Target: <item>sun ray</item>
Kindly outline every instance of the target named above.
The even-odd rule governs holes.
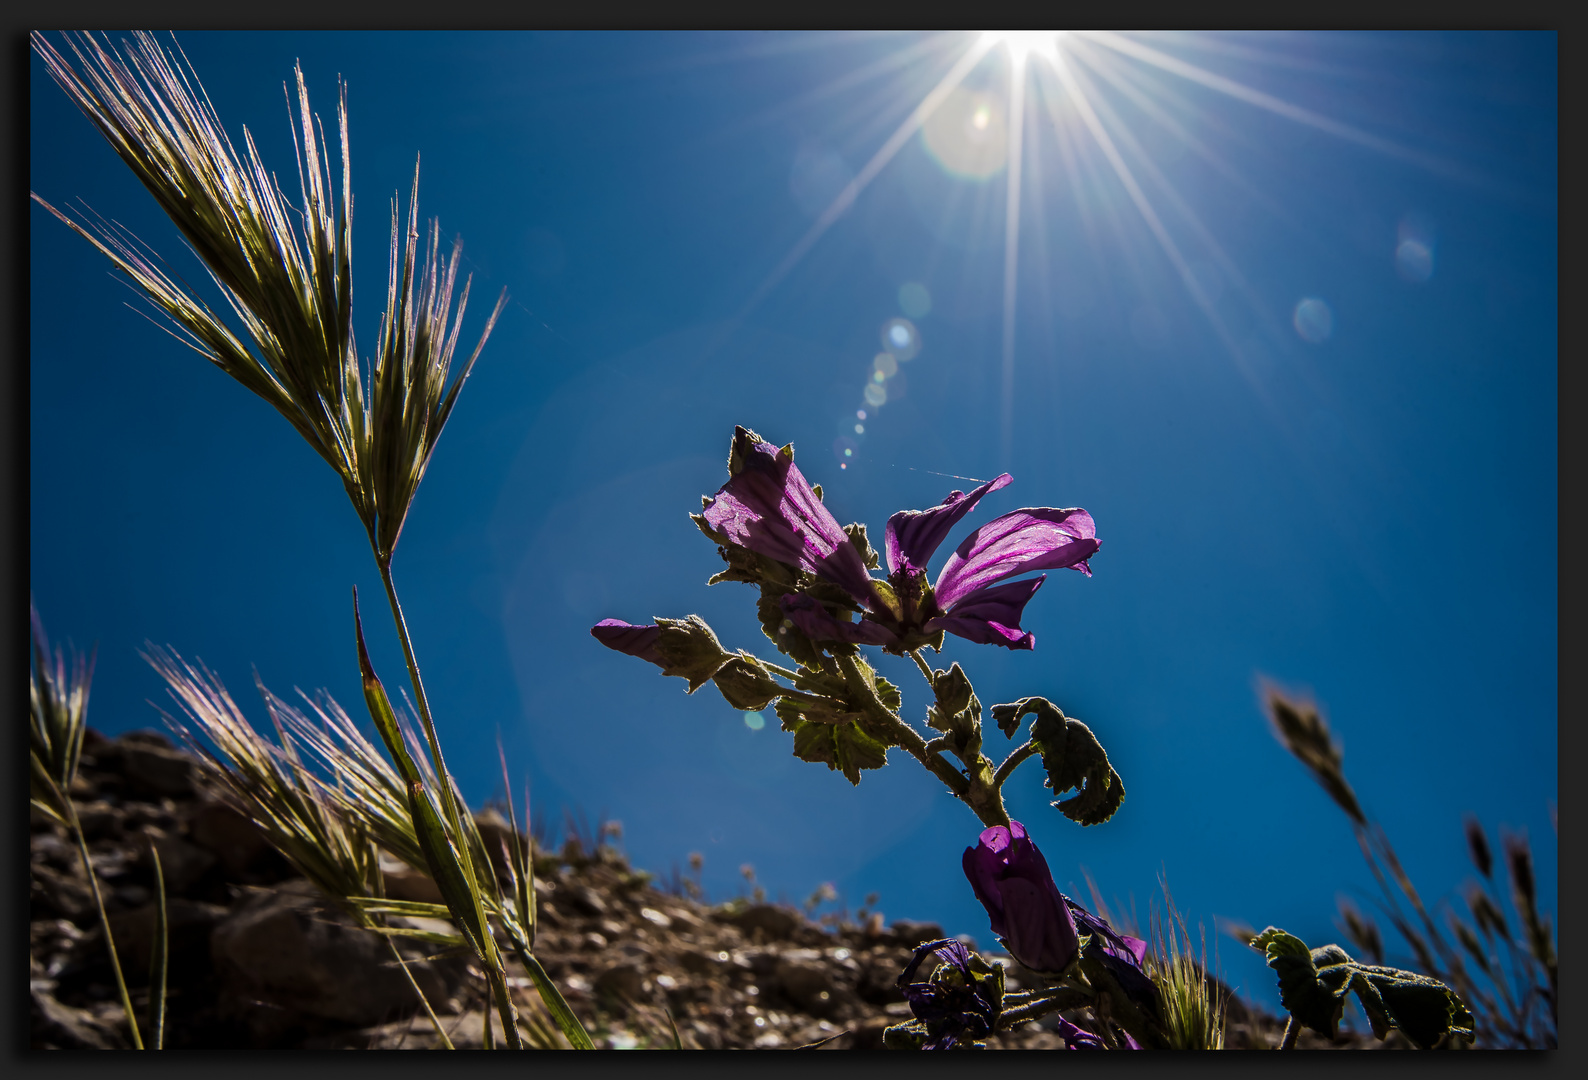
[[[1023,156],[1026,69],[1025,54],[1010,50],[1009,130],[1005,224],[1001,385],[1001,466],[1006,472],[1012,462],[1015,322],[1017,294],[1018,254]]]
[[[1106,31],[1085,31],[1085,38],[1269,112],[1443,175],[1470,178],[1471,171],[1441,157],[1414,150],[1266,93],[1172,56],[1120,34]]]
[[[746,302],[733,320],[733,325],[740,323],[771,291],[815,244],[833,223],[855,202],[859,195],[981,59],[991,47],[991,42],[975,41],[852,180],[844,188]]]
[[[1242,352],[1224,325],[1183,255],[1101,121],[1081,85],[1079,74],[1061,57],[1054,68],[1081,117],[1152,233],[1180,275],[1193,299],[1206,315],[1220,339],[1235,357],[1239,358]]]

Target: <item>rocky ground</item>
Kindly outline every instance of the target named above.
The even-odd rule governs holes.
[[[74,794],[139,1015],[145,1010],[154,918],[150,843],[158,849],[167,887],[171,953],[166,1044],[170,1048],[302,1048],[431,1047],[440,1039],[383,940],[357,927],[292,870],[251,825],[204,790],[193,762],[160,734],[142,731],[111,740],[89,731]],[[535,952],[599,1045],[616,1048],[672,1045],[671,1015],[685,1048],[880,1048],[883,1028],[910,1015],[894,983],[917,943],[943,936],[936,925],[871,917],[862,925],[819,926],[795,908],[743,901],[713,907],[690,898],[686,882],[664,891],[650,875],[633,870],[612,845],[571,840],[560,853],[537,851],[540,923]],[[70,835],[34,812],[31,837],[30,969],[33,1048],[123,1048],[130,1041],[88,884]],[[457,1047],[481,1045],[485,1016],[480,983],[462,958],[426,959],[422,947],[402,946],[410,968]],[[1227,1038],[1237,1048],[1277,1047],[1283,1030],[1280,1021],[1232,999]],[[992,1048],[1063,1048],[1062,1040],[1039,1022],[989,1040]],[[438,900],[428,878],[394,862],[387,876],[389,895]],[[512,983],[529,1028],[556,1039],[528,979],[514,966]],[[1304,1032],[1301,1047],[1383,1045],[1347,1035],[1331,1044]]]

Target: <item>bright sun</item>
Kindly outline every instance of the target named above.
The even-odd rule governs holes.
[[[1009,50],[1012,58],[1018,62],[1023,61],[1032,53],[1056,51],[1058,41],[1067,32],[1055,30],[1000,30],[1002,31],[983,31],[982,40],[989,48],[1001,44],[1005,45]]]

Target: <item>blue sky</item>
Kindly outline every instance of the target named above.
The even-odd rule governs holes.
[[[1129,792],[1114,821],[1082,830],[1048,807],[1034,762],[1006,790],[1066,890],[1086,896],[1083,873],[1144,916],[1162,874],[1192,920],[1278,924],[1317,944],[1333,939],[1336,894],[1372,895],[1347,822],[1268,733],[1254,687],[1261,676],[1316,693],[1345,748],[1346,774],[1428,898],[1451,899],[1468,876],[1460,817],[1528,831],[1554,910],[1557,668],[1557,95],[1553,34],[1153,35],[1061,41],[1065,78],[1039,51],[1026,59],[1016,257],[1008,257],[1010,48],[990,48],[928,122],[874,170],[865,167],[978,39],[970,34],[208,33],[179,39],[234,138],[246,123],[285,185],[294,168],[281,86],[301,59],[316,108],[329,120],[339,73],[348,81],[355,203],[355,319],[367,352],[380,314],[390,201],[421,155],[420,210],[463,238],[476,295],[465,338],[504,286],[512,298],[451,420],[407,523],[394,567],[449,760],[473,802],[499,793],[496,732],[537,807],[620,818],[635,863],[662,872],[700,850],[713,897],[735,894],[746,862],[772,894],[799,899],[830,879],[853,907],[877,891],[881,910],[992,940],[958,863],[978,824],[905,755],[856,787],[796,758],[775,723],[754,731],[709,686],[696,695],[587,636],[597,619],[702,614],[728,645],[775,655],[759,631],[748,586],[703,584],[721,562],[685,516],[720,485],[734,423],[788,443],[840,521],[883,522],[1006,469],[1015,477],[954,534],[1023,505],[1087,507],[1103,542],[1091,579],[1056,571],[1026,611],[1037,649],[1019,654],[948,639],[985,703],[1040,693],[1093,726]],[[148,640],[209,663],[258,721],[253,672],[275,691],[322,688],[360,709],[349,590],[381,591],[360,528],[335,477],[271,409],[152,325],[104,260],[35,205],[31,219],[31,589],[51,635],[99,648],[90,723],[109,733],[157,725],[163,687],[137,653]],[[33,59],[30,187],[59,206],[80,199],[195,275],[169,222]],[[1245,993],[1274,997],[1260,959],[1221,939],[1222,969]],[[885,328],[908,317],[918,352],[872,383]],[[389,685],[401,682],[395,633],[367,611],[372,652]],[[918,723],[926,702],[914,666],[882,660]],[[819,236],[812,228],[855,176],[870,181]]]

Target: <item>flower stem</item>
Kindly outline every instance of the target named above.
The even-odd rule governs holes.
[[[929,685],[935,685],[933,670],[921,655],[921,649],[915,649],[910,651],[910,655],[915,661]]]
[[[1299,1036],[1300,1024],[1293,1013],[1288,1019],[1283,1038],[1279,1050],[1294,1050]]]
[[[1002,786],[1015,769],[1025,760],[1037,752],[1032,742],[1028,741],[1016,749],[997,767],[992,784],[995,790],[1001,790]]]
[[[1092,996],[1079,988],[1064,987],[1056,994],[1023,1002],[1015,1007],[1002,1009],[998,1019],[997,1030],[1006,1030],[1021,1022],[1035,1019],[1053,1012],[1077,1007],[1086,1003]]]
[[[850,692],[857,697],[864,713],[883,725],[894,742],[945,783],[953,794],[968,806],[984,824],[1008,826],[1010,819],[995,788],[991,790],[992,800],[976,799],[980,787],[943,757],[941,753],[931,748],[914,729],[881,703],[876,695],[874,682],[861,671],[854,656],[839,655],[835,658],[841,666]]]

